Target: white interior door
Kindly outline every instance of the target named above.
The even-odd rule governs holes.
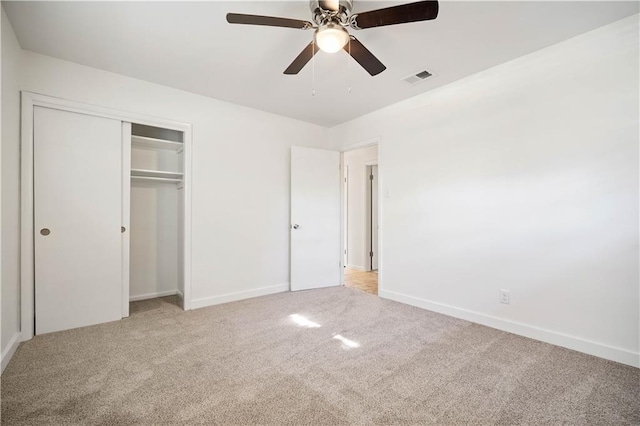
[[[371,270],[378,270],[378,228],[379,230],[378,221],[378,166],[374,164],[371,168],[371,176],[373,177],[371,180],[371,250],[372,254],[371,259]]]
[[[341,276],[340,235],[340,222],[341,218],[340,205],[341,200],[340,189],[340,152],[300,147],[292,147],[291,154],[291,290],[300,290],[340,285]]]
[[[54,109],[34,107],[34,163],[35,289],[36,335],[116,320],[122,318],[122,242],[121,238],[122,200],[122,130],[120,121]]]

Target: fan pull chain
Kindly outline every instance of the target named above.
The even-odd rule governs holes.
[[[348,42],[348,49],[347,68],[347,78],[348,90],[348,94],[351,94],[351,83],[350,85],[351,79],[351,37],[349,37]]]
[[[315,95],[315,40],[312,44],[312,97],[316,96]]]

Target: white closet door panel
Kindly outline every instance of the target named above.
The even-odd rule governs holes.
[[[116,320],[122,318],[122,242],[121,238],[122,202],[122,130],[120,121],[59,110],[35,107],[34,114],[35,289],[36,335]],[[49,235],[41,235],[44,228],[51,230]]]

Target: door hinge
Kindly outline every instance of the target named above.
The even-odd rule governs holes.
[[[374,180],[374,175],[371,174],[370,176],[370,180]]]
[[[373,254],[372,250],[369,254],[370,257],[373,257],[374,252]]]

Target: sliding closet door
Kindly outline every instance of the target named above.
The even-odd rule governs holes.
[[[46,333],[116,320],[122,318],[122,248],[121,244],[122,192],[122,142],[121,121],[48,108],[34,107],[35,290],[36,334]]]

